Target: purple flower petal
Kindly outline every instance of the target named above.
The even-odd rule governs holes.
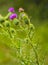
[[[12,20],[15,18],[17,18],[17,14],[15,13],[9,16],[11,17],[8,17]]]
[[[8,11],[10,12],[14,12],[14,8],[12,7],[13,8],[9,8]]]

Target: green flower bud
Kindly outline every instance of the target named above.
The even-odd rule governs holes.
[[[0,23],[3,23],[4,21],[4,19],[0,19]]]
[[[9,21],[5,21],[4,24],[5,27],[10,27],[11,25]]]
[[[14,38],[16,32],[15,29],[10,27],[8,30],[8,32],[11,38]]]
[[[31,19],[27,18],[29,17],[24,14],[23,15],[23,19],[25,23],[25,24],[29,24],[30,20]]]
[[[25,21],[24,19],[25,24],[29,24],[29,21],[25,19]]]
[[[15,33],[15,29],[14,28],[10,28],[10,31],[11,33]]]
[[[0,23],[3,23],[4,22],[4,18],[0,15]]]
[[[14,19],[13,22],[16,26],[17,25],[19,24],[19,20],[18,19]]]
[[[30,24],[30,29],[32,30],[36,29],[35,28],[33,24]]]

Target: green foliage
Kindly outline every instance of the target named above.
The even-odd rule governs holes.
[[[32,40],[32,44],[33,44],[37,52],[39,59],[39,61],[40,65],[44,65],[42,64],[47,65],[48,65],[48,27],[47,23],[45,22],[48,22],[48,20],[44,20],[47,19],[48,19],[48,0],[30,0],[32,1],[28,0],[24,1],[26,0],[12,0],[4,1],[6,0],[1,0],[0,3],[0,13],[5,16],[5,18],[6,20],[5,21],[3,24],[3,26],[1,23],[0,26],[0,55],[3,55],[0,57],[1,61],[0,59],[0,65],[18,65],[16,64],[21,65],[29,65],[27,64],[32,65],[30,64],[35,65],[36,64],[35,61],[36,61],[34,51],[32,50],[32,46],[29,44],[25,44],[28,42],[28,38],[26,38],[26,36],[29,37],[27,35],[29,34],[27,29],[27,25],[22,25],[22,20],[20,24],[20,20],[18,25],[14,25],[16,24],[16,21],[11,21],[7,19],[9,17],[4,15],[8,14],[7,13],[7,10],[8,8],[13,6],[14,7],[15,7],[17,13],[19,14],[17,11],[19,7],[23,7],[28,14],[29,15],[31,15],[29,17],[31,18],[31,22],[35,24],[34,25],[38,28],[36,29],[35,30],[35,34],[34,31],[33,27],[34,28],[33,24],[30,25],[32,26],[30,26],[32,30],[32,31],[29,36]],[[6,28],[6,24],[4,26],[4,24],[5,23],[7,22],[6,21],[10,22],[9,23],[9,25],[12,27],[9,27],[9,31],[8,28],[7,26]],[[2,19],[3,22],[4,20],[4,18],[3,20],[0,16],[0,21]],[[20,55],[20,50],[19,50],[21,47],[21,52],[22,52]],[[45,23],[44,24],[43,24],[42,23]],[[42,25],[41,27],[41,24],[42,24]],[[46,24],[47,25],[44,25],[45,24]],[[18,53],[17,51],[18,49]],[[6,55],[7,53],[7,57]],[[20,26],[21,25],[23,26]],[[22,57],[19,57],[20,56]]]
[[[32,36],[31,35],[33,35],[33,32],[34,32],[34,27],[33,24],[31,24],[29,17],[27,16],[27,14],[20,12],[19,17],[18,18],[15,18],[13,19],[11,21],[10,16],[11,14],[7,17],[7,19],[5,18],[7,16],[3,17],[4,20],[4,22],[3,22],[2,23],[0,22],[0,49],[1,51],[0,52],[1,57],[0,57],[0,63],[1,65],[17,65],[18,64],[18,65],[28,65],[28,64],[35,63],[38,64],[39,62],[38,62],[38,59],[36,58],[37,55],[36,55],[36,50],[34,49],[34,46],[32,45]],[[30,53],[32,49],[34,53],[34,57],[33,58],[37,60],[37,62],[35,61],[31,58],[32,55],[31,55],[32,53]],[[27,20],[27,23],[26,22],[25,19]],[[20,14],[23,14],[20,16]],[[23,17],[22,15],[24,15]],[[32,62],[32,60],[34,61]],[[0,17],[1,20],[1,17]],[[14,14],[12,13],[12,14]],[[24,17],[26,17],[24,18]],[[8,15],[8,14],[7,14]],[[28,24],[27,23],[28,23]],[[37,63],[38,62],[38,63]]]
[[[31,22],[29,17],[28,16],[25,12],[20,12],[18,16],[18,18],[10,19],[10,17],[11,13],[8,17],[8,13],[7,15],[7,19],[5,18],[6,16],[4,17],[3,18],[1,15],[0,20],[1,18],[2,17],[2,19],[4,19],[4,22],[1,23],[0,21],[0,64],[3,65],[18,65],[16,64],[21,65],[32,65],[30,64],[35,65],[36,64],[37,65],[41,65],[45,63],[46,59],[46,54],[48,54],[47,52],[48,50],[47,51],[48,47],[47,47],[48,45],[46,44],[47,45],[46,47],[45,44],[46,43],[48,43],[48,39],[47,41],[48,37],[47,35],[48,35],[47,31],[48,33],[48,24],[46,25],[44,25],[40,27],[39,26],[35,32],[35,27],[34,26]]]

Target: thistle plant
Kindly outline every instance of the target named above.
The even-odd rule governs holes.
[[[21,65],[39,65],[39,61],[37,52],[32,42],[32,40],[34,33],[35,28],[33,24],[31,23],[30,19],[26,13],[25,13],[23,8],[19,8],[19,15],[16,14],[14,8],[9,8],[8,12],[10,13],[6,14],[8,15],[4,17],[0,16],[0,39],[1,37],[0,41],[0,45],[4,47],[3,48],[7,51],[2,50],[4,49],[1,50],[4,51],[4,56],[3,54],[4,58],[4,60],[3,58],[0,62],[1,65],[18,65],[16,64]]]

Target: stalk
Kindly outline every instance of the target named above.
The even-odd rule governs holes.
[[[30,34],[32,30],[28,28],[28,30],[30,30],[28,34],[28,37],[31,45],[35,54],[36,62],[37,65],[39,65],[38,55],[32,43],[32,41],[30,37]]]

